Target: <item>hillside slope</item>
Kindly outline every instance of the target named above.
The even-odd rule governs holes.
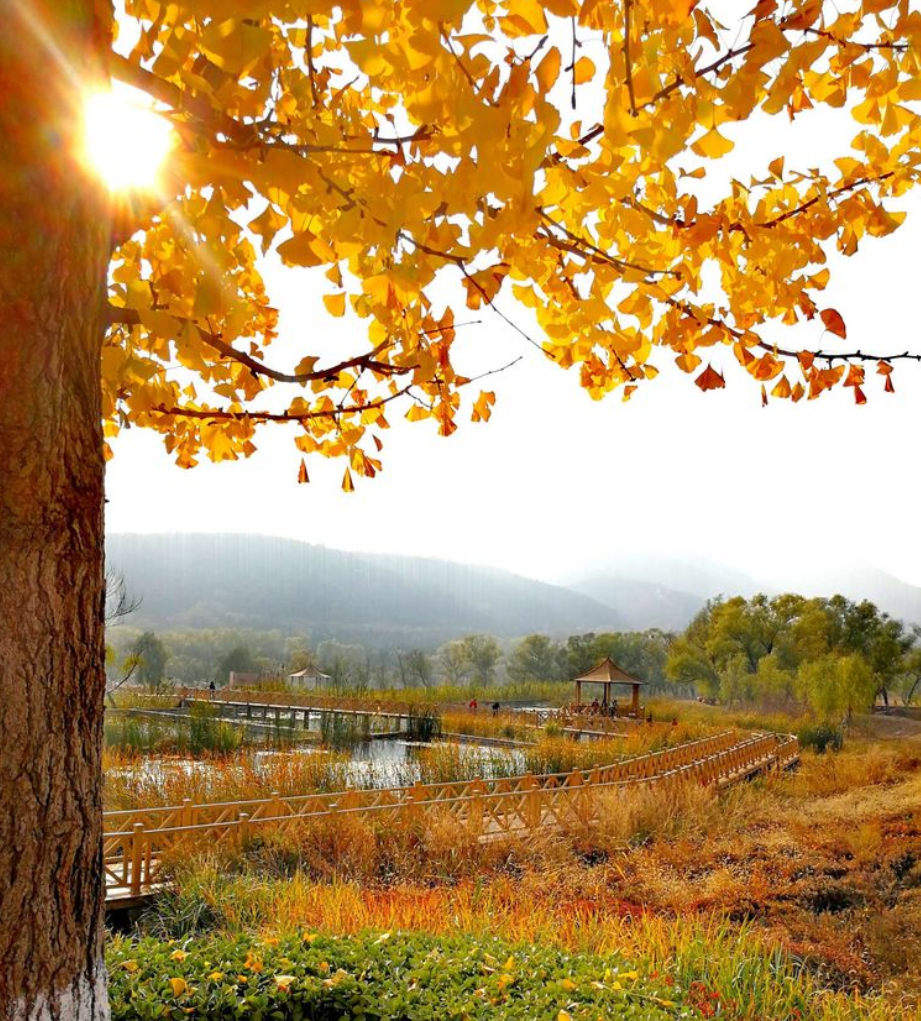
[[[146,535],[112,534],[106,539],[109,564],[124,573],[130,590],[143,598],[143,605],[131,624],[160,628],[231,627],[270,628],[344,638],[404,638],[411,633],[420,641],[437,641],[481,630],[508,637],[541,631],[561,636],[580,630],[612,630],[622,625],[614,611],[600,602],[569,590],[498,570],[431,559],[348,552],[286,539],[243,535]]]

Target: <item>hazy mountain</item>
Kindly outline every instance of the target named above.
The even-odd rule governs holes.
[[[763,583],[738,569],[717,561],[703,558],[664,554],[620,554],[594,562],[591,566],[561,577],[558,583],[571,587],[581,589],[593,579],[614,579],[656,586],[684,595],[697,596],[702,601],[720,594],[749,596],[761,590]]]
[[[124,573],[129,589],[144,599],[131,624],[156,628],[241,627],[273,629],[384,644],[411,639],[419,644],[431,644],[478,630],[509,637],[540,631],[562,636],[580,630],[614,630],[624,626],[613,609],[588,596],[491,568],[463,565],[440,560],[347,552],[280,538],[240,535],[113,535],[106,538],[109,563]]]
[[[668,631],[682,631],[705,602],[702,597],[673,589],[663,585],[615,575],[592,575],[576,581],[570,587],[574,590],[615,608],[625,630],[644,630],[650,628],[658,628]]]
[[[708,597],[791,591],[826,596],[839,592],[853,600],[870,599],[887,612],[909,623],[921,622],[921,590],[875,568],[856,566],[806,574],[787,570],[782,578],[756,578],[717,562],[676,557],[623,557],[599,564],[579,576],[566,579],[568,587],[540,582],[495,569],[424,558],[348,552],[286,539],[241,535],[113,535],[106,538],[109,561],[124,573],[130,590],[144,598],[141,610],[131,619],[134,626],[156,628],[246,627],[361,641],[372,646],[411,643],[426,647],[478,630],[509,638],[539,631],[557,636],[588,630],[682,630]]]
[[[828,596],[839,593],[855,601],[867,599],[889,614],[910,624],[921,623],[921,588],[905,582],[878,568],[857,564],[843,564],[839,567],[800,572],[788,571],[784,579],[773,579],[765,586],[768,591],[794,591],[809,596]]]
[[[634,556],[603,564],[580,576],[562,579],[568,587],[613,607],[628,627],[637,628],[656,626],[668,630],[682,630],[706,600],[720,595],[749,597],[758,592],[774,595],[784,592],[797,592],[809,597],[841,594],[854,601],[869,600],[889,614],[910,624],[921,623],[921,588],[905,582],[877,568],[853,563],[819,570],[785,566],[782,573],[754,577],[727,565],[700,559]]]

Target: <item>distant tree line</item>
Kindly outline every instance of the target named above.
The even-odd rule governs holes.
[[[887,704],[894,694],[909,703],[921,689],[921,628],[909,629],[868,601],[854,602],[838,595],[828,598],[807,598],[791,593],[770,598],[763,595],[709,601],[683,633],[670,643],[666,673],[671,681],[726,704],[747,703],[782,706],[800,705],[828,718],[868,710],[878,699]]]
[[[387,688],[426,688],[440,683],[475,688],[497,683],[566,682],[583,674],[609,655],[627,672],[648,683],[650,692],[711,699],[729,705],[749,704],[775,708],[806,707],[827,718],[865,710],[878,701],[921,699],[921,628],[907,628],[867,601],[853,602],[840,595],[825,599],[788,594],[710,600],[681,635],[661,631],[582,633],[559,640],[535,633],[505,644],[490,634],[470,634],[436,648],[375,648],[331,639],[312,644],[308,635],[286,635],[279,631],[212,629],[156,633],[133,631],[121,623],[110,632],[112,677],[123,676],[129,667],[132,680],[156,688],[169,680],[187,684],[227,683],[231,671],[282,681],[290,674],[310,667],[329,676],[328,686],[335,691],[361,692]]]

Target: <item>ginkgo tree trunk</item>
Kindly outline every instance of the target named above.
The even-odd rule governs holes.
[[[101,797],[101,747],[104,684],[103,475],[99,366],[110,237],[106,211],[97,188],[76,167],[71,139],[79,120],[74,81],[97,78],[109,40],[103,6],[90,0],[41,4],[0,1],[0,437],[0,1017],[6,1019],[94,1019],[108,1016],[102,952]],[[25,20],[40,19],[43,30],[35,33]]]

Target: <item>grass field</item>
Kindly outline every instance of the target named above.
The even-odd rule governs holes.
[[[266,836],[240,850],[207,853],[173,862],[174,888],[155,905],[140,926],[156,946],[166,940],[227,941],[293,939],[307,932],[367,945],[383,933],[407,932],[431,953],[450,937],[454,954],[478,956],[489,940],[501,939],[504,947],[555,947],[603,974],[609,960],[637,971],[639,999],[575,1011],[535,993],[533,1017],[640,1018],[650,1004],[674,1017],[721,1017],[743,1021],[900,1021],[921,1015],[921,742],[876,720],[862,722],[841,753],[805,754],[796,774],[752,782],[721,793],[690,786],[665,796],[643,793],[612,795],[600,824],[484,846],[465,839],[451,826],[384,831],[358,822]],[[742,721],[694,706],[687,727]],[[675,1003],[667,1008],[642,997],[648,995]]]

